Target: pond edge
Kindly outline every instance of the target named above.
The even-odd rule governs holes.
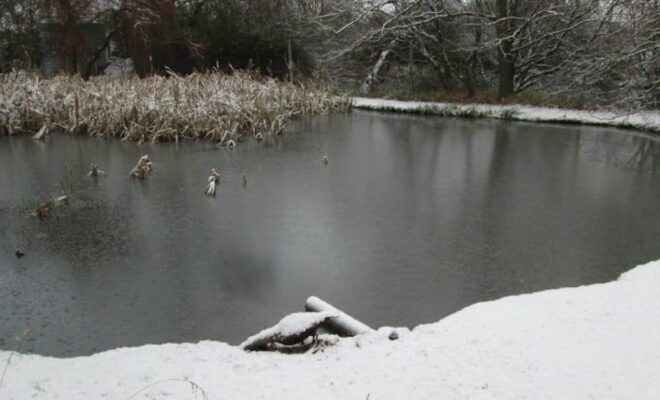
[[[429,115],[471,118],[490,118],[506,120],[532,122],[564,123],[571,124],[605,126],[635,129],[655,133],[660,133],[660,112],[654,111],[640,111],[636,112],[622,111],[589,111],[520,105],[461,104],[457,103],[406,101],[372,98],[352,97],[352,107],[359,109]]]

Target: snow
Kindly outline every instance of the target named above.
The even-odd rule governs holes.
[[[656,111],[625,112],[599,111],[588,111],[520,105],[495,105],[405,101],[354,97],[352,107],[364,109],[450,116],[461,116],[495,118],[521,121],[569,123],[634,128],[654,132],[660,132],[660,112]]]
[[[399,340],[387,340],[393,328],[385,328],[353,338],[338,339],[335,346],[304,354],[250,353],[221,342],[206,341],[195,344],[167,344],[118,349],[80,358],[61,359],[29,355],[14,355],[0,391],[0,399],[126,399],[152,383],[134,398],[195,399],[187,380],[197,383],[211,399],[408,399],[657,399],[660,387],[660,265],[657,261],[636,268],[610,283],[545,291],[475,304],[433,324],[419,326],[411,331],[398,327]],[[0,365],[9,357],[10,352],[1,352]]]

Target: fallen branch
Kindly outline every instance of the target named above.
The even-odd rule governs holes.
[[[32,139],[37,140],[42,140],[44,139],[47,132],[47,128],[46,125],[43,125],[36,134],[33,135]]]
[[[338,316],[336,312],[323,311],[325,312],[310,312],[294,313],[285,317],[273,327],[266,329],[244,341],[239,347],[247,351],[280,350],[280,346],[292,346],[301,345],[307,338],[311,337],[316,341],[318,329],[329,320]]]
[[[38,206],[32,214],[36,216],[41,219],[46,218],[50,216],[52,210],[63,205],[69,205],[69,196],[63,195],[53,199],[55,200],[45,202]]]
[[[372,328],[317,297],[311,296],[306,300],[305,307],[306,311],[321,312],[328,312],[336,315],[337,317],[328,321],[325,327],[330,331],[339,335],[346,336],[354,336],[369,332],[373,332]]]

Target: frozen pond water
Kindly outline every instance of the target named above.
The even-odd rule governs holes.
[[[307,295],[318,295],[371,325],[413,325],[435,321],[470,304],[514,294],[611,280],[635,265],[660,258],[660,143],[653,137],[616,129],[404,116],[355,111],[348,115],[323,116],[293,123],[287,136],[262,145],[247,143],[232,152],[208,143],[139,145],[112,140],[55,136],[40,144],[26,137],[0,138],[0,349],[14,349],[14,336],[29,328],[20,350],[59,356],[81,355],[121,346],[214,339],[237,343],[290,312],[301,310]],[[71,206],[56,209],[51,218],[41,221],[29,215],[38,202],[56,194],[67,163],[72,166],[75,195]],[[130,180],[127,173],[143,153],[149,153],[156,171],[144,185]],[[208,173],[213,166],[223,174],[216,199],[202,195]],[[84,175],[93,160],[110,174],[95,182]],[[28,254],[20,260],[13,255],[18,246]],[[325,153],[330,158],[327,167],[321,160]],[[241,183],[245,171],[248,186]]]

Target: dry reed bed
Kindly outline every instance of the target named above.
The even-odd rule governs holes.
[[[80,77],[62,76],[46,79],[40,77],[11,74],[0,76],[0,135],[38,132],[44,127],[49,131],[61,130],[69,133],[105,137],[119,137],[126,140],[155,142],[185,139],[205,139],[225,143],[241,139],[247,135],[263,136],[283,133],[288,121],[304,115],[348,110],[351,99],[335,97],[320,88],[301,85],[290,85],[249,73],[237,71],[230,75],[218,73],[195,74],[183,77],[172,74],[168,77],[156,76],[143,79],[136,78],[116,79],[98,77],[85,82]]]

